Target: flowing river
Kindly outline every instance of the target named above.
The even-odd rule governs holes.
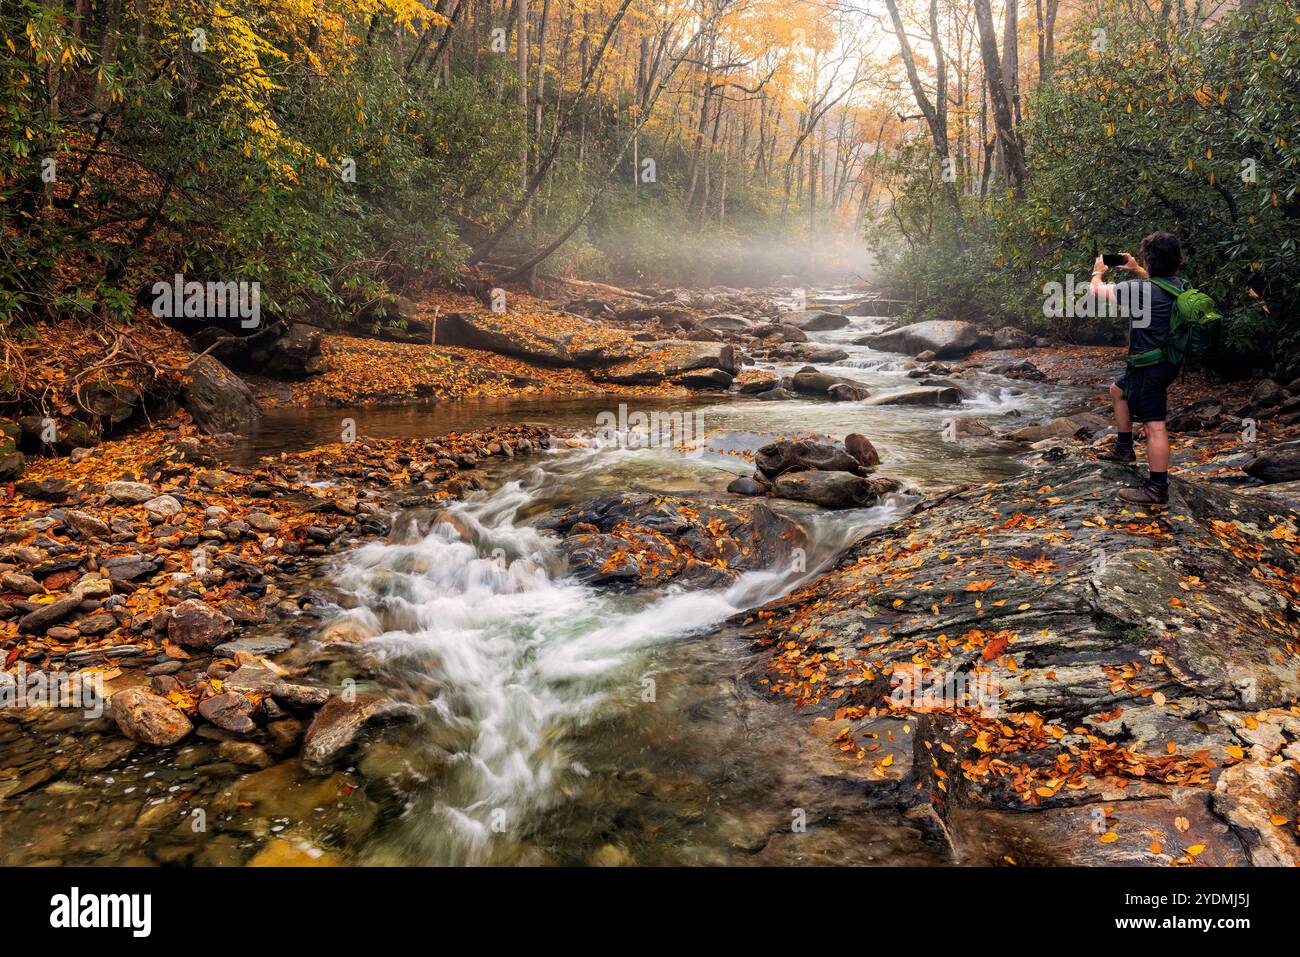
[[[633,410],[673,409],[706,431],[687,445],[635,448],[622,437],[491,465],[480,490],[440,513],[413,511],[397,517],[390,537],[336,557],[323,584],[338,603],[337,613],[371,634],[362,685],[413,705],[415,719],[364,747],[352,766],[322,780],[285,761],[241,784],[218,780],[217,835],[227,854],[214,853],[212,834],[195,863],[233,862],[250,842],[278,834],[341,862],[372,864],[914,864],[943,862],[942,849],[921,829],[893,812],[864,809],[861,788],[827,768],[835,752],[809,732],[811,717],[759,693],[751,679],[763,659],[726,621],[786,593],[862,535],[903,515],[916,497],[898,494],[869,509],[828,511],[772,499],[769,505],[805,525],[810,541],[804,566],[748,572],[728,588],[621,593],[564,578],[555,538],[541,533],[534,522],[549,511],[607,492],[717,493],[753,467],[741,456],[778,436],[867,434],[881,453],[881,473],[921,490],[1009,475],[1023,467],[1005,445],[945,441],[941,426],[955,415],[975,415],[999,431],[1079,407],[1086,397],[1054,386],[981,374],[959,380],[970,396],[958,408],[795,400],[771,402],[732,396],[632,405]],[[531,419],[595,429],[599,412],[617,413],[616,399],[596,402],[485,402],[387,410],[294,410],[269,417],[248,454],[333,441],[342,417],[355,417],[359,433],[375,436],[425,434]],[[884,322],[861,316],[844,329],[810,336],[850,354],[834,365],[878,394],[918,384],[905,376],[911,361],[852,343]],[[187,788],[185,770],[202,760],[183,751],[174,764],[141,757],[104,794],[140,786],[142,777]],[[759,365],[785,375],[803,365]],[[89,861],[120,861],[109,849]]]
[[[1008,474],[1020,468],[1002,447],[968,447],[943,440],[942,423],[955,414],[977,415],[997,428],[1063,408],[1079,396],[989,376],[965,384],[971,395],[961,409],[738,399],[688,404],[686,423],[708,431],[693,447],[632,448],[624,436],[588,449],[563,449],[497,476],[500,485],[471,495],[434,524],[412,520],[388,542],[366,545],[338,563],[335,583],[357,606],[349,613],[373,631],[381,683],[403,688],[422,708],[422,719],[392,755],[416,783],[403,793],[404,809],[361,848],[357,860],[373,863],[715,863],[823,861],[917,863],[936,859],[917,831],[890,819],[860,813],[842,787],[818,788],[815,762],[798,751],[826,746],[805,741],[808,718],[753,693],[743,676],[757,661],[745,643],[717,630],[730,617],[787,593],[863,534],[900,516],[914,499],[896,495],[874,508],[831,512],[776,501],[772,504],[806,526],[812,543],[805,566],[750,572],[726,589],[626,595],[564,579],[554,537],[541,535],[531,522],[548,511],[607,491],[721,492],[734,476],[752,470],[736,452],[755,449],[777,435],[866,433],[880,450],[883,472],[924,488]],[[842,330],[812,337],[850,353],[836,364],[878,393],[907,386],[906,360],[852,344],[880,321],[861,317]],[[794,816],[837,822],[814,841],[784,841]],[[550,409],[548,420],[595,427],[595,406]],[[783,375],[800,366],[765,365]]]

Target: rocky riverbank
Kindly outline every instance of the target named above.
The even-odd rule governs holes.
[[[523,426],[427,439],[377,441],[364,438],[264,460],[250,468],[228,465],[218,457],[233,438],[207,438],[181,419],[71,458],[40,460],[3,498],[4,535],[0,551],[0,646],[7,703],[90,708],[103,702],[61,701],[78,688],[93,688],[110,701],[109,716],[122,736],[148,746],[174,746],[200,726],[231,734],[222,753],[241,766],[266,766],[272,754],[294,752],[305,735],[305,756],[326,765],[368,723],[385,717],[374,699],[339,700],[314,677],[309,654],[283,656],[301,643],[316,646],[363,637],[343,629],[317,630],[328,603],[311,590],[313,571],[327,556],[388,533],[395,509],[438,506],[482,484],[476,466],[543,450],[552,441],[545,428]],[[40,786],[70,768],[31,754],[0,768],[0,802]]]
[[[956,863],[1299,864],[1300,738],[1300,517],[1289,506],[1176,479],[1169,508],[1152,514],[1118,507],[1113,496],[1128,470],[1080,461],[1043,468],[1008,482],[968,488],[922,505],[910,519],[871,535],[844,555],[835,569],[751,617],[749,626],[768,659],[751,677],[755,686],[804,707],[844,766],[832,773],[860,775],[865,804],[906,807],[943,833]]]

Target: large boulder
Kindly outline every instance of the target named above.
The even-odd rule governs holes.
[[[773,484],[775,495],[781,498],[812,503],[825,508],[867,507],[875,504],[883,494],[894,491],[899,487],[895,480],[883,478],[871,479],[846,471],[789,472],[776,478]]]
[[[130,386],[105,380],[94,380],[80,385],[77,394],[79,404],[98,418],[106,430],[110,430],[131,418],[140,406],[142,397],[138,390]]]
[[[755,328],[754,333],[757,339],[765,340],[772,339],[784,342],[808,342],[808,335],[801,329],[787,323],[770,323]]]
[[[1253,459],[1242,467],[1246,473],[1262,482],[1269,484],[1292,481],[1300,479],[1300,440],[1293,440],[1274,446]]]
[[[962,390],[952,386],[931,386],[921,388],[909,389],[876,397],[870,401],[875,405],[918,405],[931,406],[960,404],[962,397]]]
[[[436,344],[477,349],[519,357],[539,364],[566,367],[595,368],[622,361],[642,353],[646,348],[633,343],[625,334],[613,332],[574,316],[534,316],[529,314],[452,312],[438,317],[436,324]]]
[[[438,316],[436,323],[436,344],[476,349],[515,356],[545,364],[563,366],[573,365],[573,361],[560,336],[541,333],[525,337],[499,314],[485,313],[451,312]]]
[[[674,584],[696,588],[723,586],[735,581],[740,572],[786,565],[792,559],[793,549],[805,546],[808,538],[802,527],[760,503],[696,500],[647,494],[603,496],[550,517],[538,524],[564,534],[561,550],[570,574],[580,580],[597,585],[612,584],[640,587]]]
[[[821,310],[808,310],[784,314],[780,317],[782,323],[791,325],[805,332],[838,330],[849,325],[849,319],[842,314]]]
[[[289,323],[279,337],[269,341],[252,353],[251,360],[254,366],[261,374],[276,378],[297,379],[323,373],[328,365],[322,351],[322,330],[302,323]]]
[[[869,394],[865,385],[850,378],[822,371],[810,366],[805,366],[791,377],[791,389],[806,394],[830,397],[831,389],[838,385],[845,384],[853,387],[851,391],[859,400]]]
[[[210,356],[203,356],[194,363],[182,392],[182,403],[197,424],[210,434],[227,433],[244,433],[256,427],[261,418],[261,408],[244,382],[221,363]]]
[[[711,342],[696,342],[681,340],[669,340],[650,346],[642,347],[634,357],[594,372],[598,379],[624,385],[653,385],[695,370],[714,369],[735,375],[740,367],[736,349],[730,344]]]
[[[1030,333],[1013,326],[1003,326],[992,333],[990,341],[991,348],[1001,350],[1025,349],[1033,346],[1034,338]]]
[[[964,356],[976,348],[979,341],[979,329],[971,323],[958,320],[932,320],[913,324],[864,338],[861,343],[881,351],[899,352],[914,356],[927,352],[933,352],[936,358],[952,358]]]
[[[760,447],[755,454],[755,465],[759,472],[770,479],[785,473],[812,470],[857,472],[860,462],[845,449],[836,444],[804,439],[782,439]]]

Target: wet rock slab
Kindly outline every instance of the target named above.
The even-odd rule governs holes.
[[[1003,855],[1063,863],[1300,863],[1294,820],[1300,750],[1300,676],[1293,664],[1300,626],[1295,608],[1300,575],[1300,517],[1280,502],[1174,479],[1170,507],[1154,513],[1125,508],[1114,495],[1133,475],[1124,468],[1089,463],[1048,467],[1003,483],[971,488],[864,539],[844,556],[835,570],[764,610],[757,634],[771,656],[755,685],[803,703],[833,720],[837,747],[864,747],[856,725],[874,717],[910,715],[917,721],[916,782],[936,804],[958,856],[995,864]]]

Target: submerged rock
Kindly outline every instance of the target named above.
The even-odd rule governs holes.
[[[359,737],[369,726],[400,720],[413,720],[417,714],[412,706],[373,694],[357,694],[351,701],[341,697],[333,697],[318,711],[307,731],[302,745],[302,760],[309,769],[321,770],[345,756]]]

